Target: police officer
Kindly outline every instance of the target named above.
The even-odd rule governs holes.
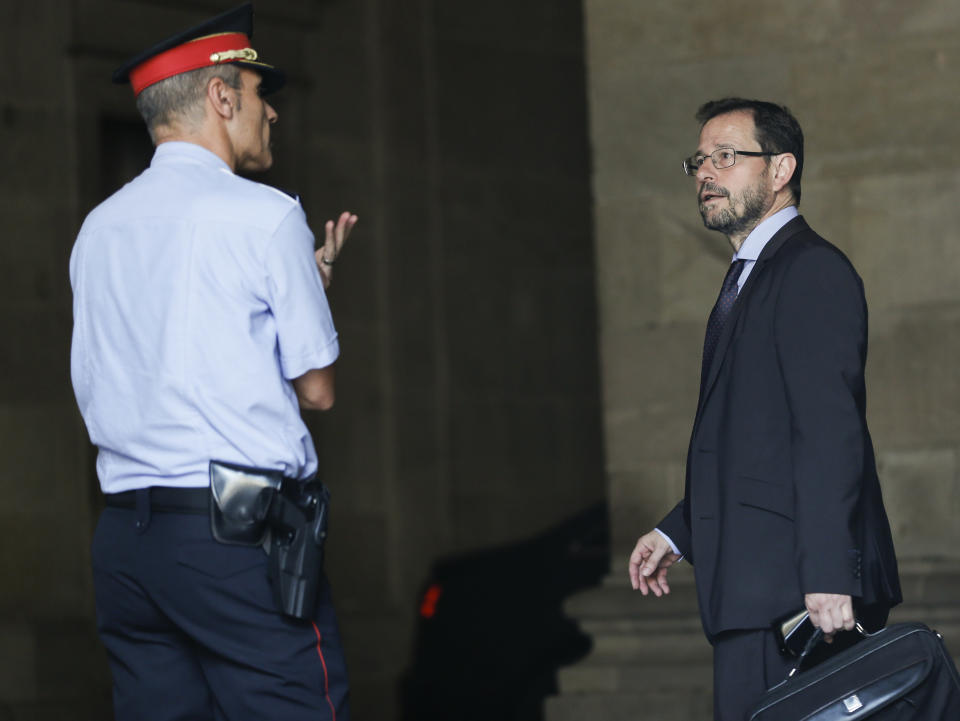
[[[212,537],[210,511],[210,461],[217,460],[301,480],[316,474],[317,455],[299,408],[326,410],[334,403],[334,364],[340,349],[325,294],[336,260],[358,217],[347,212],[325,225],[325,242],[318,251],[298,200],[235,174],[266,170],[272,165],[270,130],[277,117],[266,96],[284,85],[283,73],[262,61],[251,46],[252,8],[248,4],[174,36],[130,60],[114,74],[114,81],[130,83],[156,149],[150,167],[88,214],[76,241],[70,263],[74,318],[71,366],[77,400],[92,442],[98,447],[97,471],[107,501],[92,543],[98,630],[110,658],[117,720],[215,719],[289,721],[349,718],[347,677],[328,586],[321,577],[317,603],[304,621],[280,613],[263,548],[219,543]]]

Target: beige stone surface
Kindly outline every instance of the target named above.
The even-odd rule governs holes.
[[[702,333],[711,309],[715,301],[734,250],[724,237],[703,227],[694,195],[693,185],[689,184],[678,209],[666,198],[661,205],[663,235],[658,239],[661,245],[660,290],[662,301],[661,322],[668,327],[679,324],[699,326]],[[699,337],[690,352],[698,357],[702,347],[702,337]]]
[[[864,38],[852,44],[834,44],[798,62],[793,73],[794,107],[811,142],[809,158],[816,174],[851,179],[898,174],[921,170],[948,170],[959,154],[955,119],[960,108],[960,98],[954,90],[954,75],[960,59],[960,42],[946,25],[933,32],[915,36]]]
[[[849,256],[851,255],[854,235],[853,221],[850,215],[852,188],[850,183],[845,180],[832,179],[817,175],[814,168],[808,167],[804,169],[801,204],[798,209],[814,230]],[[810,148],[809,138],[806,146]]]
[[[960,526],[955,522],[960,514],[960,490],[957,485],[960,478],[960,456],[956,449],[917,449],[919,450],[882,452],[878,459],[878,471],[882,480],[885,502],[898,552],[903,557],[945,557],[954,555],[954,550],[960,543]]]
[[[889,311],[960,303],[960,248],[956,220],[957,193],[960,188],[960,171],[939,166],[924,172],[901,173],[867,177],[851,182],[852,194],[851,220],[852,236],[850,251],[851,257],[863,279],[871,312],[877,316]]]
[[[935,448],[957,448],[960,444],[960,374],[956,360],[960,355],[960,308],[955,304],[945,304],[939,307],[929,307],[896,313],[892,312],[873,317],[867,369],[868,405],[868,419],[876,447],[881,451]]]
[[[634,470],[608,471],[612,546],[611,567],[615,573],[624,573],[623,579],[626,584],[626,567],[627,559],[639,537],[652,529],[676,504],[682,497],[684,489],[684,456],[678,456],[675,460],[644,463]]]
[[[586,0],[588,48],[595,73],[606,74],[614,64],[630,67],[630,61],[643,60],[645,64],[669,67],[688,60],[764,55],[771,52],[788,53],[798,48],[814,46],[828,39],[831,31],[844,22],[843,11],[837,3],[821,0],[803,5],[778,5],[739,1],[702,6],[688,0],[681,2],[612,3],[601,0]],[[743,36],[749,36],[750,43],[738,42]],[[819,22],[810,22],[814,16]],[[805,32],[796,32],[801,26]]]
[[[605,387],[604,415],[608,470],[631,469],[644,461],[671,458],[686,451],[699,389],[699,380],[702,326],[692,325],[642,328],[620,335],[617,339],[617,352],[604,355],[603,372]]]
[[[617,338],[622,332],[655,322],[660,314],[659,277],[659,255],[661,231],[654,198],[638,196],[631,198],[621,198],[596,204],[596,235],[603,240],[602,250],[597,259],[597,288],[600,310],[599,320],[603,341]]]

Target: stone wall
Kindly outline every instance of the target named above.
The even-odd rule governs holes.
[[[684,456],[695,406],[704,325],[731,252],[724,238],[701,227],[691,181],[681,173],[680,160],[696,147],[698,127],[692,115],[703,101],[732,94],[782,101],[794,111],[806,132],[802,211],[813,227],[847,253],[863,277],[871,313],[871,342],[868,366],[868,415],[900,558],[959,555],[957,515],[960,508],[960,314],[960,246],[952,212],[958,180],[960,98],[954,76],[960,63],[960,8],[948,0],[867,3],[820,1],[807,3],[723,2],[716,4],[587,0],[585,7],[596,232],[607,474],[616,543],[613,567],[619,573],[637,536],[648,529],[682,494]]]
[[[435,558],[525,538],[593,504],[604,495],[581,7],[575,0],[485,3],[370,0],[274,0],[259,3],[255,45],[264,56],[289,71],[289,89],[277,97],[276,166],[267,180],[299,192],[315,228],[346,207],[358,213],[361,221],[338,268],[330,299],[341,336],[337,407],[309,420],[335,500],[329,562],[354,684],[355,719],[396,719],[399,676],[410,659],[419,588]],[[109,717],[109,673],[94,633],[88,546],[101,500],[92,469],[94,456],[73,401],[68,372],[70,309],[67,262],[75,231],[91,207],[142,167],[150,151],[127,89],[110,85],[109,72],[127,57],[163,36],[237,3],[146,0],[39,0],[0,5],[0,153],[5,167],[0,200],[7,236],[0,245],[3,345],[0,363],[0,522],[6,540],[0,553],[0,719],[101,719]]]

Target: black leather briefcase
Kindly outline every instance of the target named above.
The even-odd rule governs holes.
[[[960,721],[960,676],[939,634],[920,623],[900,623],[870,634],[857,627],[864,639],[809,670],[796,672],[823,635],[819,631],[811,640],[788,679],[767,691],[748,717],[750,721],[853,721],[863,719],[874,721]]]

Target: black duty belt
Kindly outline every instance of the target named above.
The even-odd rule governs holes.
[[[159,512],[192,513],[203,514],[209,513],[210,495],[209,487],[176,488],[172,487],[154,486],[147,489],[126,491],[118,493],[105,494],[106,506],[131,509],[136,508],[136,500],[138,492],[147,491],[149,498],[150,511]]]
[[[155,486],[105,495],[105,504],[110,507],[143,510],[148,503],[150,512],[209,514],[213,540],[222,543],[263,548],[269,554],[268,571],[279,609],[283,614],[298,619],[312,619],[323,580],[322,571],[329,499],[329,492],[316,478],[300,479],[285,478],[280,471],[210,461],[210,486],[186,488]],[[136,526],[141,532],[146,521],[139,519]]]

